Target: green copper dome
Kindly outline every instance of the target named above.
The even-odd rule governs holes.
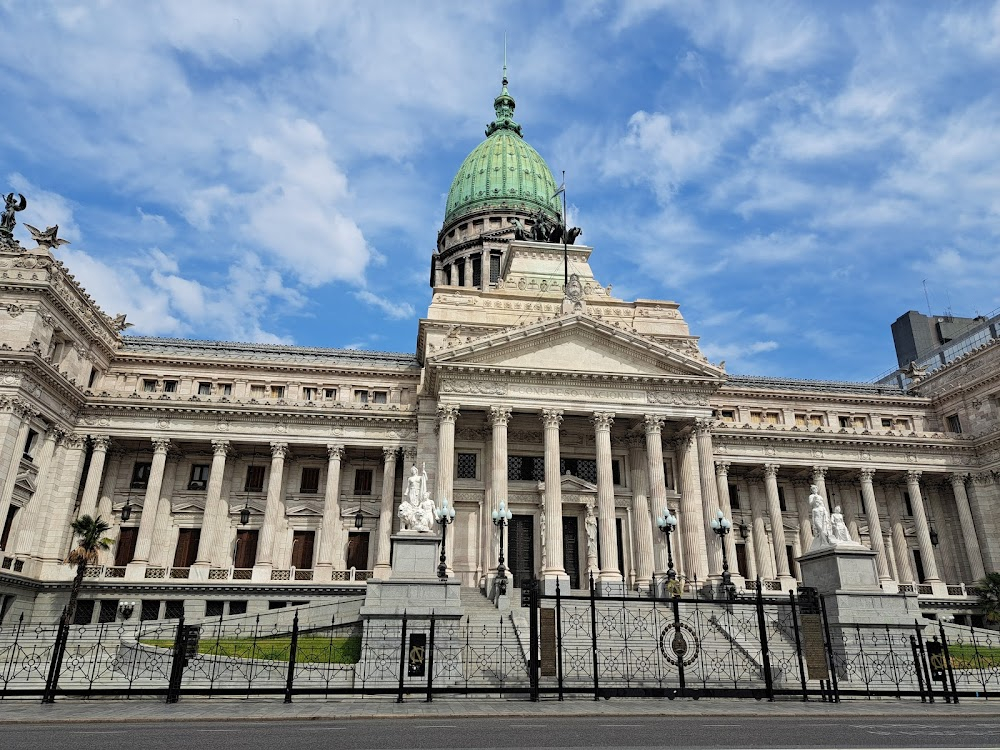
[[[502,89],[494,103],[496,118],[486,129],[487,138],[466,157],[454,179],[446,203],[445,225],[468,213],[485,208],[519,209],[532,214],[542,209],[553,215],[561,213],[559,201],[554,195],[558,188],[551,171],[542,157],[521,137],[521,126],[512,120],[515,103],[507,90],[506,69]]]

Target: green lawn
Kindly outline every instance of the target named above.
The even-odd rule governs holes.
[[[252,639],[203,639],[199,641],[198,650],[199,654],[223,656],[251,660],[288,661],[291,647],[291,636],[285,637]],[[296,659],[297,663],[320,663],[351,664],[359,662],[361,651],[361,636],[353,637],[300,637],[297,644]],[[146,645],[167,648],[173,648],[173,640],[144,639],[140,642]]]
[[[992,668],[1000,666],[1000,648],[979,646],[978,649],[971,644],[949,644],[948,649],[953,669],[969,669]]]

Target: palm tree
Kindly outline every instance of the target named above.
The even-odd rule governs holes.
[[[64,622],[67,626],[73,622],[78,599],[87,567],[97,563],[101,551],[109,550],[115,540],[103,536],[111,527],[99,516],[93,518],[89,515],[84,515],[73,521],[71,525],[77,545],[67,556],[66,563],[76,566],[76,572],[70,592],[70,598],[64,613]]]
[[[992,572],[986,574],[976,585],[979,592],[978,606],[982,609],[985,621],[992,624],[1000,624],[1000,572]]]

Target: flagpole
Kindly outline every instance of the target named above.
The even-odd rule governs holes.
[[[567,243],[568,223],[566,203],[565,176],[565,170],[562,171],[563,199],[563,227],[564,265],[564,297],[566,293],[568,285],[568,258]]]

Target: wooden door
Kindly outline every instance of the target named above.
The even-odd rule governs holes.
[[[173,566],[182,568],[191,567],[197,558],[197,553],[201,529],[199,528],[185,528],[179,530],[177,545],[173,562]]]
[[[575,589],[580,589],[580,565],[578,523],[577,517],[562,517],[563,539],[563,564],[570,581],[570,588]]]
[[[138,534],[138,527],[122,527],[119,531],[118,540],[115,553],[114,565],[120,567],[125,566],[133,560]]]
[[[308,531],[294,531],[292,544],[291,565],[297,569],[311,569],[313,562],[313,555],[315,535],[315,531],[310,530]]]
[[[368,569],[369,550],[369,533],[365,532],[351,532],[348,537],[347,560],[347,565],[348,569],[353,567],[357,570],[364,570]]]
[[[520,587],[525,580],[529,581],[535,576],[534,554],[534,517],[529,515],[515,515],[508,525],[509,541],[509,554],[508,565],[515,587]]]
[[[240,569],[246,569],[253,568],[255,564],[259,535],[259,530],[241,530],[237,532],[236,543],[234,558],[234,567]]]

